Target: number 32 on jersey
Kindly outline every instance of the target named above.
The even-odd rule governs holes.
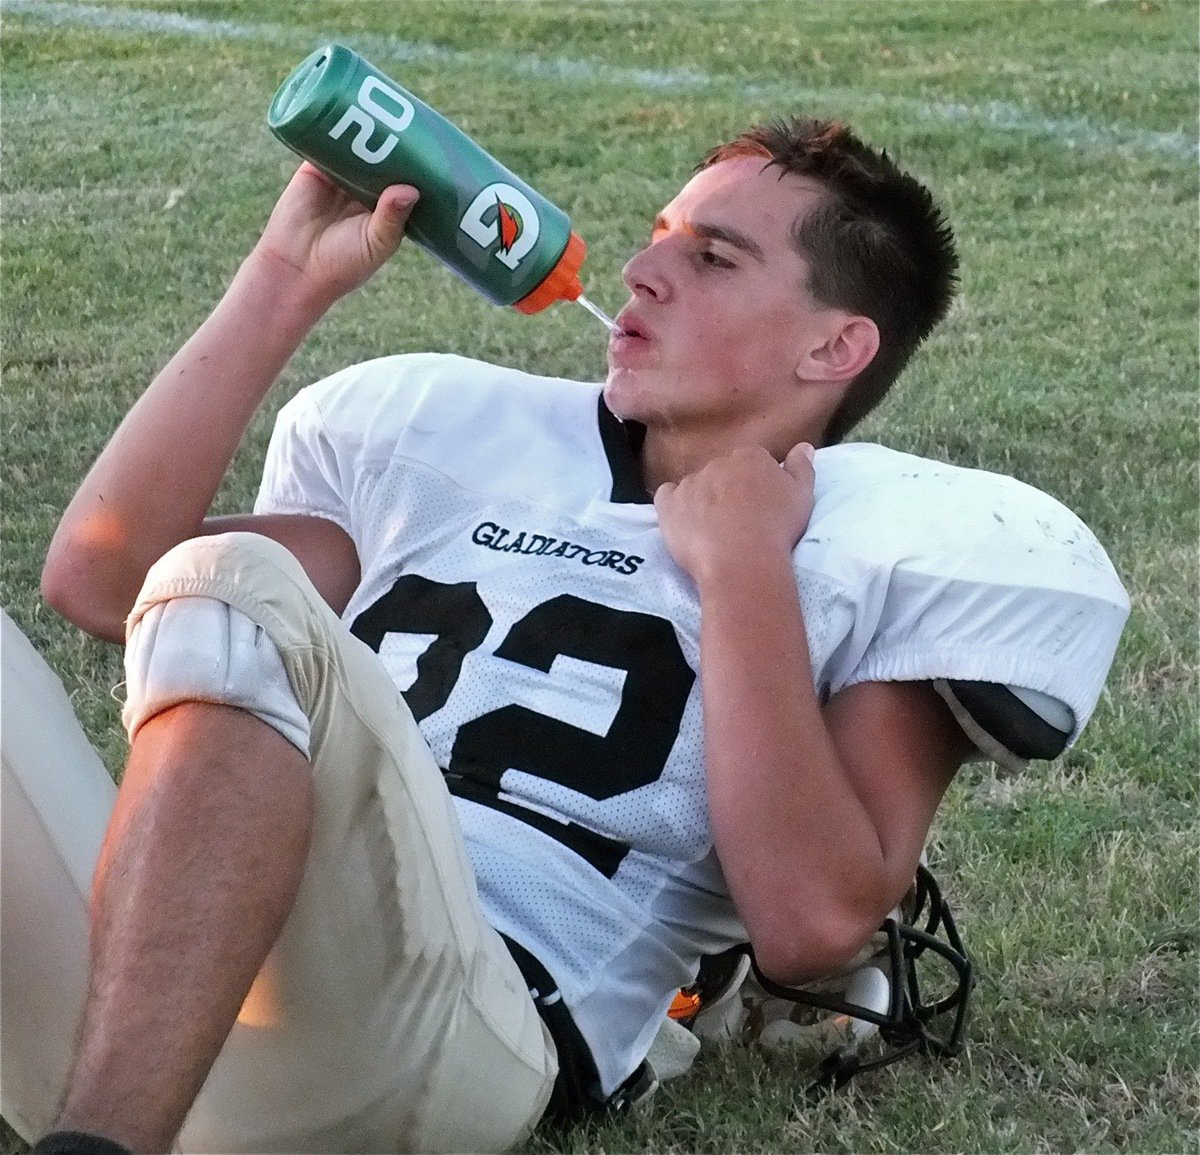
[[[556,657],[570,657],[625,672],[612,724],[603,736],[509,701],[459,725],[445,772],[451,791],[514,816],[560,840],[611,878],[629,847],[573,822],[561,821],[502,795],[501,778],[510,767],[555,783],[600,802],[654,783],[662,773],[678,733],[695,674],[684,658],[672,624],[665,618],[603,605],[567,593],[534,606],[508,630],[493,656],[548,674]],[[417,678],[403,694],[418,723],[446,704],[460,676],[467,654],[481,647],[494,621],[474,582],[442,583],[412,573],[402,575],[385,595],[355,619],[350,630],[378,653],[388,634],[419,634],[435,638],[416,661]]]

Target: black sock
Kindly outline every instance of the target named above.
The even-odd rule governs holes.
[[[99,1135],[77,1131],[58,1131],[49,1133],[42,1138],[31,1148],[30,1155],[132,1155],[129,1149],[117,1142]]]

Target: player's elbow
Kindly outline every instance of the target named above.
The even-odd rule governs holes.
[[[760,970],[769,979],[782,985],[795,986],[840,973],[846,969],[863,950],[882,921],[860,910],[836,908],[821,912],[805,911],[799,916],[779,921],[751,936],[756,961]]]
[[[71,552],[52,545],[43,567],[40,584],[40,592],[47,605],[65,619],[91,635],[103,640],[121,642],[124,637],[124,611],[106,604],[104,599],[98,596],[98,583],[89,580],[89,569],[85,561]]]

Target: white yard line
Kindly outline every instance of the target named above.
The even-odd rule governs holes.
[[[1196,138],[1182,131],[1164,132],[1093,123],[1080,117],[1058,117],[1001,100],[977,104],[916,99],[843,87],[806,87],[789,82],[740,83],[735,79],[688,69],[659,70],[623,67],[596,61],[513,53],[500,54],[454,48],[370,34],[352,36],[353,46],[379,63],[398,61],[434,61],[468,69],[500,71],[546,79],[609,85],[625,89],[686,92],[712,88],[733,89],[740,97],[797,103],[808,101],[839,108],[891,107],[905,110],[916,118],[947,122],[967,122],[1006,132],[1047,136],[1068,147],[1105,151],[1123,149],[1191,158],[1200,154]],[[5,0],[4,11],[52,26],[91,27],[113,32],[127,31],[296,44],[298,54],[337,36],[332,30],[326,38],[279,24],[249,24],[227,20],[210,20],[174,13],[46,0]]]

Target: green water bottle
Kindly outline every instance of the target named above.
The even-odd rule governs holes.
[[[587,251],[566,214],[509,171],[449,121],[342,44],[332,43],[312,53],[283,81],[270,106],[267,119],[271,131],[291,149],[314,164],[363,203],[373,208],[381,192],[392,183],[416,186],[422,193],[407,222],[407,234],[494,303],[513,306],[523,313],[535,313],[558,300],[577,300],[583,292],[578,273]]]

